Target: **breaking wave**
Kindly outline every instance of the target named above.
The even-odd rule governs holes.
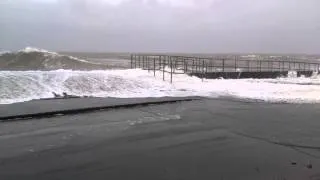
[[[0,52],[0,70],[13,70],[17,71],[18,70],[22,71],[27,70],[42,70],[46,71],[51,70],[65,69],[78,70],[88,70],[107,69],[107,66],[103,64],[95,63],[84,60],[71,56],[61,55],[57,53],[35,48],[28,47],[18,52]]]
[[[316,77],[310,78],[282,78],[270,80],[271,79],[246,79],[230,80],[219,79],[202,81],[201,79],[182,74],[180,75],[175,75],[173,84],[168,83],[169,74],[165,75],[167,81],[162,81],[162,75],[159,71],[154,78],[153,73],[138,69],[129,69],[125,70],[105,70],[83,71],[62,70],[48,71],[0,71],[0,104],[5,104],[33,100],[31,99],[48,98],[53,97],[52,92],[60,93],[65,92],[71,95],[85,96],[106,97],[131,98],[136,97],[157,97],[172,96],[176,97],[201,96],[214,98],[223,96],[265,101],[272,102],[313,103],[320,103],[320,78]],[[300,85],[300,83],[308,83],[308,85]]]
[[[160,97],[169,96],[176,97],[199,96],[214,98],[221,97],[228,97],[273,102],[306,103],[320,103],[320,77],[316,74],[309,78],[301,77],[298,78],[295,72],[290,72],[288,78],[268,79],[219,79],[203,80],[183,74],[176,74],[173,78],[173,84],[169,84],[169,74],[165,74],[166,81],[162,81],[162,74],[158,71],[155,76],[147,71],[139,69],[135,69],[115,70],[109,69],[103,64],[95,63],[69,56],[61,55],[57,53],[39,49],[27,48],[17,52],[3,52],[0,56],[0,104],[7,104],[44,98],[50,98],[54,96],[52,92],[59,94],[65,92],[70,95],[83,96],[128,98],[143,97]]]

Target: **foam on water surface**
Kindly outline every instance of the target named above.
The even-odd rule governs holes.
[[[165,81],[162,80],[163,73],[157,71],[155,77],[146,70],[137,69],[117,70],[106,69],[100,63],[92,62],[74,57],[61,55],[57,53],[37,48],[28,47],[17,52],[9,52],[0,59],[3,67],[0,73],[0,104],[6,104],[32,100],[33,99],[48,98],[53,97],[52,91],[60,94],[65,92],[71,95],[84,96],[128,98],[145,97],[162,97],[167,96],[176,97],[199,96],[214,98],[221,97],[230,97],[273,102],[306,103],[320,103],[320,78],[316,72],[309,78],[302,77],[298,78],[296,71],[289,72],[288,78],[268,79],[218,79],[204,80],[183,74],[183,70],[174,70],[175,73],[182,73],[173,75],[173,83],[170,85],[170,74],[165,73]],[[168,73],[171,69],[165,68]],[[243,70],[237,69],[238,73]],[[222,69],[215,69],[218,71]]]
[[[51,52],[43,49],[32,47],[27,47],[19,51],[20,52],[28,53],[35,52],[48,53],[57,55],[59,53],[53,52]]]
[[[169,96],[176,97],[199,96],[215,98],[225,96],[271,102],[308,103],[320,103],[320,79],[317,75],[310,78],[301,78],[293,77],[273,79],[221,79],[203,80],[183,74],[173,75],[173,84],[170,84],[170,74],[165,73],[165,81],[162,80],[162,72],[157,72],[155,77],[146,70],[136,69],[128,69],[126,70],[105,70],[83,71],[62,70],[48,71],[0,71],[0,103],[5,104],[31,100],[35,99],[53,97],[52,92],[60,93],[65,92],[72,95],[82,95],[100,97],[135,98],[136,97],[160,97]]]

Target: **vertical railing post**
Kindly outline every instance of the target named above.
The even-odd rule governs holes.
[[[202,80],[203,82],[204,74],[204,60],[202,60]]]
[[[206,62],[205,67],[206,71],[205,71],[207,75],[208,71],[208,62]]]
[[[199,67],[199,58],[196,58],[195,62],[196,60],[195,64],[196,68],[195,69],[196,73],[200,72],[198,71]]]
[[[146,68],[146,56],[144,55],[142,59],[142,66],[145,71]]]
[[[198,72],[201,73],[201,60],[202,59],[198,58]]]
[[[222,62],[222,72],[226,71],[225,70],[225,59],[223,57]]]
[[[293,64],[293,68],[291,69],[295,70],[296,68],[296,64],[294,60]]]
[[[141,68],[141,55],[139,55],[138,61],[138,65],[139,67],[137,68]]]
[[[156,60],[154,55],[154,57],[153,61],[154,59],[153,64],[154,76],[154,78],[156,74],[154,73],[156,72],[155,65],[156,64],[155,60]]]
[[[165,60],[167,56],[165,56],[163,60],[163,69],[162,67],[163,71],[163,81],[165,81]]]
[[[141,66],[143,70],[144,68],[144,61],[145,55],[142,55],[142,57],[141,61],[142,65]]]
[[[291,71],[291,62],[289,62],[289,71]]]
[[[260,68],[259,66],[260,73],[262,70],[262,60],[259,60]]]
[[[148,69],[148,72],[150,72],[150,56],[147,56],[146,59],[146,65]]]
[[[192,75],[194,72],[194,58],[192,58]]]
[[[150,70],[150,65],[149,60],[150,62],[150,56],[146,56],[146,65],[148,69],[148,73]]]
[[[237,72],[237,57],[236,56],[234,57],[235,63],[235,72]]]
[[[178,68],[177,67],[177,63],[180,63],[179,62],[179,57],[175,57],[174,62],[174,69]],[[178,64],[178,65],[179,65],[180,64]]]
[[[146,55],[144,60],[145,66],[144,65],[146,71],[147,69],[148,71],[148,55]]]
[[[186,68],[185,73],[188,73],[188,61],[185,61],[185,66]]]
[[[183,65],[184,73],[186,73],[186,64],[184,56],[183,58],[183,62],[182,60]]]
[[[215,65],[215,61],[213,60],[211,66],[212,66],[211,69],[212,73],[214,68],[214,72],[216,72]]]
[[[170,81],[172,84],[172,76],[173,70],[172,57],[170,57],[170,66],[171,70],[170,77]]]
[[[313,63],[312,66],[312,71],[315,71],[316,67],[316,64]]]
[[[133,54],[130,54],[130,66],[132,70],[133,68]]]
[[[310,72],[311,68],[311,64],[309,62],[309,69],[308,69]]]
[[[301,71],[301,63],[299,61],[299,69],[297,70]]]

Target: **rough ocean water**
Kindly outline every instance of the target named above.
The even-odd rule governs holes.
[[[172,85],[168,80],[170,75],[166,75],[167,81],[162,81],[162,75],[159,71],[155,76],[147,71],[139,69],[110,69],[109,63],[102,63],[95,61],[85,60],[44,50],[32,48],[27,48],[17,52],[4,52],[0,54],[0,104],[7,104],[32,100],[36,99],[53,97],[52,92],[60,93],[65,92],[71,95],[82,95],[100,97],[115,97],[122,98],[145,97],[160,97],[169,96],[173,97],[196,96],[201,96],[213,98],[226,97],[272,102],[303,103],[320,103],[320,77],[316,74],[310,78],[300,77],[298,79],[293,71],[288,78],[268,79],[248,79],[226,80],[222,79],[210,80],[204,80],[186,75],[174,75],[174,81]]]

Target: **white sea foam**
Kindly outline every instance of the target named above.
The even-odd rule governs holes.
[[[317,75],[310,78],[299,78],[295,77],[272,79],[242,79],[226,80],[222,79],[208,80],[202,80],[196,77],[191,77],[185,74],[173,75],[173,84],[170,84],[170,76],[167,72],[165,75],[165,81],[162,80],[162,72],[157,72],[155,77],[147,71],[139,69],[130,69],[126,70],[85,71],[58,70],[54,71],[0,71],[0,104],[6,104],[42,98],[53,97],[52,92],[60,93],[64,92],[75,95],[83,95],[101,97],[116,97],[121,98],[144,97],[153,97],[174,96],[178,97],[191,96],[202,96],[215,98],[221,96],[226,96],[249,99],[260,100],[271,102],[310,103],[320,103],[320,79]]]
[[[30,53],[36,52],[41,53],[45,54],[44,55],[53,57],[57,56],[62,57],[60,56],[64,56],[60,54],[52,51],[50,51],[43,49],[32,47],[27,47],[17,52]],[[67,57],[72,60],[73,60],[86,63],[92,64],[96,64],[98,65],[102,63],[92,62],[86,60],[71,56],[68,55]]]
[[[51,52],[43,49],[32,47],[27,47],[19,51],[20,52],[28,53],[35,52],[48,53],[53,55],[57,55],[57,53],[55,52]]]
[[[6,54],[11,52],[9,51],[0,51],[0,55]]]

